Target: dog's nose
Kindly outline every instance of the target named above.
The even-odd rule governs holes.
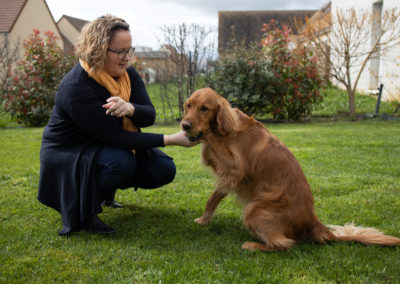
[[[191,125],[192,126],[190,121],[184,120],[186,121],[182,121],[182,126],[183,130],[188,131],[191,129]]]

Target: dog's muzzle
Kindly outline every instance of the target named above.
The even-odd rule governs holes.
[[[191,121],[185,120],[181,123],[182,128],[186,133],[187,136],[189,140],[193,142],[199,140],[202,136],[203,135],[202,132],[195,134],[196,133],[191,133],[192,125]]]

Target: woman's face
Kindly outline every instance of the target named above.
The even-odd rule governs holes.
[[[106,57],[104,61],[104,69],[110,76],[114,77],[118,77],[122,75],[127,67],[130,57],[127,55],[120,59],[118,53],[108,50]],[[131,41],[131,35],[129,31],[119,30],[115,32],[110,43],[109,48],[110,49],[118,51],[119,50],[128,50],[131,46],[132,42]]]

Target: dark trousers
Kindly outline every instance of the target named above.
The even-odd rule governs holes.
[[[149,155],[139,154],[135,155],[131,151],[105,146],[99,151],[97,158],[96,171],[96,175],[100,196],[102,200],[108,200],[113,199],[116,189],[124,189],[134,187],[149,189],[157,188],[169,183],[174,179],[176,172],[175,164],[172,159],[166,156]]]

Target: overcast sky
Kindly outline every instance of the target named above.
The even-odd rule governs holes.
[[[70,0],[66,1],[54,0],[46,0],[50,10],[55,20],[58,21],[62,15],[66,15],[90,21],[97,17],[108,13],[125,19],[130,25],[134,46],[147,46],[155,49],[159,48],[162,37],[161,26],[178,25],[184,23],[189,24],[194,23],[217,28],[218,24],[218,11],[239,10],[302,10],[319,9],[329,0],[145,0]]]

